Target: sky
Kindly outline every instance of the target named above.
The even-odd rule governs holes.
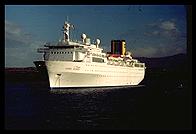
[[[89,37],[90,37],[92,42],[98,38],[102,41],[100,47],[104,48],[104,52],[110,52],[111,40],[125,40],[127,50],[131,52],[134,57],[161,57],[174,55],[180,53],[186,53],[187,45],[187,14],[184,5],[54,5],[5,5],[5,67],[34,67],[33,61],[42,59],[42,54],[37,53],[37,48],[43,47],[45,42],[57,43],[63,36],[62,28],[64,21],[69,20],[69,22],[73,24],[75,28],[71,32],[71,38],[77,40],[81,40],[81,34],[84,33]]]

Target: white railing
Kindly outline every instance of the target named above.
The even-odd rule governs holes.
[[[43,53],[49,50],[48,48],[38,48],[37,51],[39,53]]]

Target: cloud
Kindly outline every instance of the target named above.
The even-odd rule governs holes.
[[[174,20],[174,19],[169,20],[165,20],[165,22],[163,19],[159,19],[157,22],[153,22],[153,23],[146,24],[147,27],[159,29],[166,30],[177,30],[176,24]]]
[[[131,52],[132,52],[134,57],[160,57],[169,56],[180,53],[185,53],[186,47],[186,45],[184,45],[185,42],[180,43],[176,44],[172,42],[169,44],[159,44],[153,45],[153,48],[152,45],[146,45],[142,47],[139,47],[134,49],[133,48]]]
[[[144,32],[144,35],[147,36],[160,36],[161,32],[157,30],[152,31]]]
[[[127,38],[127,49],[128,51],[130,46],[131,48],[131,53],[132,51],[134,57],[141,57],[139,56],[146,57],[159,57],[172,55],[180,53],[185,53],[186,51],[186,39],[184,31],[180,31],[177,24],[178,21],[171,20],[166,20],[160,19],[162,20],[158,20],[155,22],[149,23],[145,25],[144,29],[141,29],[133,31],[129,30],[123,34],[120,34]],[[133,40],[133,39],[138,41],[130,41]]]
[[[36,49],[43,43],[42,41],[38,41],[35,39],[33,37],[31,33],[24,31],[24,28],[14,23],[9,21],[5,21],[5,60],[6,66],[20,67],[29,66],[34,66],[33,63],[34,60],[38,59],[38,55]]]
[[[161,22],[160,27],[161,29],[166,30],[177,30],[176,25],[174,22],[168,21],[163,21],[165,22]]]
[[[37,60],[41,60],[42,58],[42,54],[37,53],[38,44],[39,45],[43,44],[44,43],[39,41],[35,41],[28,44],[28,47],[26,44],[26,47],[6,47],[5,50],[5,65],[8,67],[23,67],[28,66],[26,67],[33,66],[34,66],[33,61]]]
[[[164,20],[160,20],[158,21],[153,23],[147,24],[146,25],[146,29],[144,33],[145,36],[152,37],[156,36],[157,38],[159,35],[159,38],[164,38],[171,39],[178,38],[180,36],[180,32],[177,27],[176,23],[174,21],[168,20],[162,21]]]
[[[21,33],[21,28],[17,25],[9,21],[5,21],[5,29],[6,33],[17,35],[20,35]]]
[[[7,45],[11,45],[11,47],[19,47],[24,45],[28,45],[31,41],[32,43],[32,38],[30,33],[23,32],[25,31],[18,25],[9,21],[5,21],[5,38],[6,38],[5,42],[6,40],[5,44],[7,48]],[[21,46],[18,46],[19,45]]]
[[[159,31],[156,30],[152,32],[152,34],[157,35],[159,34]]]
[[[145,47],[140,47],[132,50],[131,52],[134,58],[135,57],[149,57],[150,55],[150,57],[155,55],[157,53],[157,49],[154,47],[147,46]]]

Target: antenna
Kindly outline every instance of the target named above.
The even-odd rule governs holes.
[[[69,23],[68,20],[68,15],[67,17],[67,21],[64,22],[63,28],[64,38],[64,42],[67,41],[69,42],[70,32],[70,28],[74,29],[74,25]]]
[[[67,21],[68,23],[69,21],[68,15],[66,19]]]

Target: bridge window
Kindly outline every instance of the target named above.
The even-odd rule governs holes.
[[[104,59],[100,58],[92,57],[92,61],[94,62],[98,62],[103,63],[104,61]]]

